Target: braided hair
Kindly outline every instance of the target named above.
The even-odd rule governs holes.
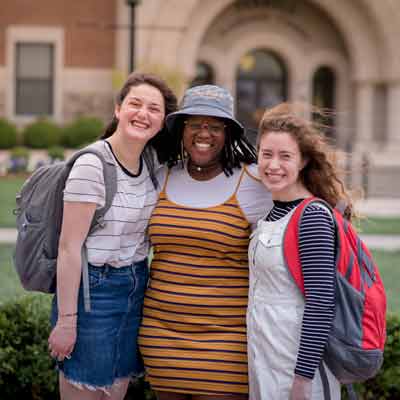
[[[224,147],[220,154],[220,162],[226,176],[232,175],[235,168],[241,168],[242,163],[247,164],[256,163],[257,157],[255,148],[246,137],[244,132],[235,125],[229,120],[229,119],[217,118],[223,120],[226,126],[225,131],[225,140]],[[184,126],[184,120],[191,115],[182,115],[177,117],[169,136],[169,142],[165,149],[165,160],[170,168],[182,161],[182,146]]]

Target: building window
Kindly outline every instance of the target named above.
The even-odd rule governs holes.
[[[54,112],[54,97],[53,93],[54,81],[54,45],[50,43],[30,43],[16,42],[15,97],[15,110],[17,115],[52,115]]]
[[[237,102],[237,115],[239,120],[244,124],[248,131],[248,138],[255,144],[256,131],[260,120],[266,108],[269,108],[287,99],[287,70],[285,65],[279,56],[272,52],[264,50],[253,50],[242,57],[237,68],[236,98]]]
[[[336,78],[335,73],[330,67],[322,66],[317,69],[313,77],[313,104],[322,111],[322,115],[318,113],[314,114],[313,118],[320,126],[327,136],[334,138],[335,134],[335,119],[336,93]]]
[[[190,85],[191,87],[199,85],[210,84],[214,84],[215,81],[213,68],[208,64],[204,62],[198,62],[196,66],[196,75],[195,77],[192,81]]]

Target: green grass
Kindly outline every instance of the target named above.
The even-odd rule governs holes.
[[[25,176],[19,176],[17,177],[0,177],[0,205],[1,203],[0,212],[0,227],[15,227],[15,215],[12,213],[15,208],[15,198],[16,194],[19,190],[27,177]]]
[[[22,295],[26,293],[22,287],[20,283],[12,262],[13,246],[9,245],[0,245],[0,304],[6,301],[14,299],[18,296]]]
[[[372,251],[375,262],[378,266],[382,280],[383,280],[386,292],[388,305],[388,311],[400,316],[400,250],[391,252],[379,250],[374,250]]]
[[[383,217],[368,217],[362,219],[354,224],[358,231],[362,233],[371,234],[375,234],[396,235],[400,234],[400,217],[387,218]]]
[[[11,245],[0,244],[0,304],[11,301],[21,296],[24,296],[33,293],[25,290],[22,286],[20,282],[17,274],[14,268],[12,258],[14,247]],[[50,295],[47,294],[35,293],[35,296],[49,297]]]
[[[400,314],[400,267],[399,263],[400,257],[400,251],[391,252],[385,251],[373,251],[373,255],[376,262],[379,267],[380,273],[385,285],[388,303],[388,310],[393,313]],[[28,293],[22,288],[12,263],[12,255],[13,247],[10,245],[0,245],[0,303]]]

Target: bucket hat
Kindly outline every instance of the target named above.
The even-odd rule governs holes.
[[[178,118],[185,116],[201,115],[222,118],[229,120],[232,124],[240,133],[244,133],[244,129],[240,122],[234,117],[233,106],[233,99],[230,93],[224,88],[214,85],[199,85],[188,89],[185,93],[180,106],[179,110],[168,115],[166,119],[166,124],[169,131],[173,130],[174,125]]]

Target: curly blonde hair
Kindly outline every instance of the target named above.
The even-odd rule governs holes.
[[[349,193],[346,188],[341,176],[344,171],[339,167],[338,160],[338,152],[327,141],[325,136],[321,131],[318,125],[303,116],[307,110],[303,105],[299,105],[287,103],[282,103],[270,109],[266,110],[260,122],[257,137],[257,150],[259,150],[259,144],[262,137],[271,132],[282,132],[289,133],[298,144],[302,158],[307,161],[305,167],[300,171],[299,178],[307,189],[314,195],[328,202],[333,208],[340,204],[346,204],[345,209],[344,216],[350,220],[353,216],[353,204]],[[313,108],[312,113],[322,114],[322,110],[317,110]]]

